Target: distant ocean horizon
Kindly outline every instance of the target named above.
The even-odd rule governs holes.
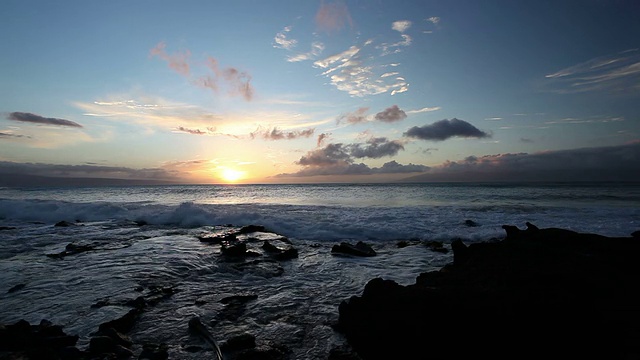
[[[202,359],[202,352],[188,352],[190,346],[207,346],[187,332],[189,318],[197,314],[209,325],[223,312],[222,297],[256,295],[236,321],[218,321],[211,329],[217,340],[248,332],[255,335],[257,341],[282,344],[292,351],[292,358],[327,359],[329,350],[344,343],[344,339],[330,325],[336,321],[340,302],[361,293],[367,281],[379,276],[405,285],[413,283],[420,273],[438,270],[452,261],[452,252],[436,252],[424,245],[437,240],[448,250],[454,238],[469,243],[500,240],[506,235],[502,225],[514,225],[524,230],[527,221],[541,228],[556,227],[616,237],[626,237],[640,229],[640,183],[455,183],[187,185],[0,187],[0,324],[9,324],[24,319],[35,325],[44,318],[64,327],[66,333],[80,335],[79,347],[83,348],[101,323],[117,318],[131,309],[124,305],[142,294],[136,289],[171,288],[174,295],[147,309],[129,335],[135,343],[167,343],[171,359]],[[276,262],[252,258],[241,266],[222,257],[220,246],[200,242],[199,237],[220,234],[249,225],[260,225],[286,239],[300,252],[296,259]],[[369,243],[378,255],[368,258],[333,256],[330,251],[334,244],[359,242]],[[91,250],[57,259],[46,255],[63,252],[69,243]],[[399,247],[401,241],[410,246]]]

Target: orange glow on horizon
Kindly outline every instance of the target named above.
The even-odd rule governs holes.
[[[229,168],[224,168],[220,173],[220,175],[223,181],[227,183],[233,183],[237,182],[245,177],[245,172]]]

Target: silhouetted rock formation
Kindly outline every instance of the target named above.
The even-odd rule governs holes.
[[[504,225],[507,236],[504,240],[466,245],[460,240],[453,241],[454,261],[440,270],[421,274],[413,285],[402,286],[392,281],[375,278],[366,285],[362,294],[340,304],[338,329],[345,334],[350,344],[363,359],[392,359],[407,358],[434,359],[489,358],[495,359],[552,358],[597,358],[618,359],[637,358],[640,354],[640,296],[637,290],[640,272],[637,260],[640,243],[637,237],[615,238],[554,228],[541,229],[527,222],[527,230],[521,230],[514,226]]]

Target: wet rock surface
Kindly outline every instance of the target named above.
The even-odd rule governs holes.
[[[454,261],[440,270],[421,274],[412,285],[402,286],[392,281],[376,278],[368,282],[361,296],[356,296],[340,303],[338,330],[345,334],[350,344],[363,359],[419,358],[431,359],[488,358],[498,359],[577,358],[637,359],[640,355],[640,296],[636,290],[640,272],[637,262],[640,241],[633,237],[614,238],[554,228],[540,229],[528,222],[525,231],[510,225],[503,226],[508,236],[503,240],[466,245],[460,240],[453,241]]]

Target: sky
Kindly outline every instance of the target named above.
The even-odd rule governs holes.
[[[640,2],[633,0],[465,0],[343,0],[295,0],[173,1],[155,0],[71,1],[3,0],[0,21],[0,177],[26,175],[199,183],[287,183],[415,181],[638,180],[640,171]]]

